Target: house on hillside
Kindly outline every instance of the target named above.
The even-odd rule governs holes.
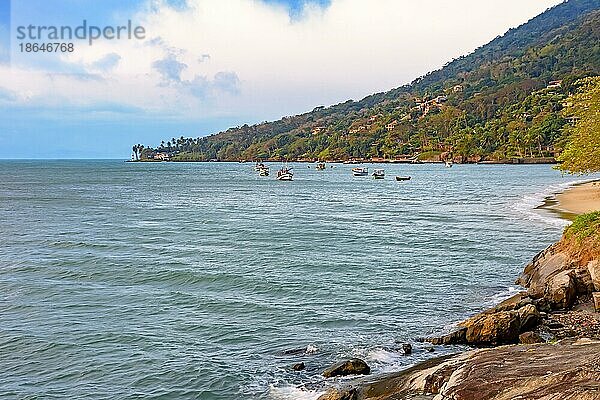
[[[323,126],[312,127],[311,134],[313,135],[317,135],[325,131],[327,127]]]
[[[454,87],[453,85],[452,92],[455,93],[459,93],[464,91],[464,87],[461,85],[455,85]]]
[[[555,81],[550,81],[547,86],[548,89],[554,89],[561,88],[562,86],[562,80],[553,80]]]
[[[389,123],[386,125],[386,129],[388,132],[394,130],[398,124],[398,122],[397,120],[393,120],[393,121]]]
[[[161,152],[154,155],[153,157],[155,160],[166,161],[170,161],[170,154],[165,152]]]

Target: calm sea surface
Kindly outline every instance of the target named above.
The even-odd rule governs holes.
[[[398,370],[432,355],[413,339],[439,331],[511,293],[516,275],[535,253],[559,238],[564,223],[542,210],[534,210],[544,197],[574,181],[545,166],[497,166],[385,165],[387,176],[384,181],[352,177],[346,164],[321,172],[296,163],[293,183],[258,177],[250,163],[126,163],[118,161],[0,161],[0,398],[31,399],[159,399],[313,399],[324,387],[319,371],[337,360],[352,356],[362,357],[378,372]],[[401,356],[397,349],[406,341],[416,346],[413,356]],[[291,373],[289,366],[304,360],[307,370]],[[412,175],[410,182],[395,182],[393,175]],[[449,351],[438,347],[434,355]]]

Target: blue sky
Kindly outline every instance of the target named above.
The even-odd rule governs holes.
[[[13,0],[10,14],[8,0],[0,0],[0,158],[128,158],[133,143],[156,145],[162,140],[182,136],[202,136],[245,123],[255,123],[309,110],[318,105],[328,105],[399,86],[470,51],[554,5],[561,0],[510,0],[500,3],[469,0],[417,2],[406,0],[194,0],[53,0]],[[76,40],[74,53],[33,55],[19,52],[15,28],[20,25],[80,25],[85,18],[89,24],[101,26],[126,24],[128,19],[146,29],[145,40],[100,40],[92,46]],[[11,64],[5,62],[9,34],[12,38]]]

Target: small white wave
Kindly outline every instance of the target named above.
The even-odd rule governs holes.
[[[518,286],[510,286],[505,290],[494,295],[487,301],[485,303],[486,306],[493,306],[497,305],[503,301],[508,299],[513,296],[519,292],[523,290],[523,289]]]
[[[538,192],[524,195],[521,200],[513,205],[513,209],[521,216],[528,220],[562,228],[570,223],[547,210],[540,210],[539,207],[543,205],[547,199],[555,198],[555,195],[561,193],[570,187],[576,185],[592,181],[595,179],[582,179],[551,185]]]
[[[318,347],[317,347],[313,345],[308,345],[306,348],[305,353],[308,354],[313,354],[318,352],[319,351]]]
[[[280,387],[270,385],[269,393],[269,397],[275,400],[315,400],[325,393],[324,391],[314,391],[308,390],[294,386],[289,385]]]
[[[398,358],[400,354],[383,349],[379,348],[373,350],[368,353],[367,359],[373,361],[385,364],[390,364],[395,362]]]

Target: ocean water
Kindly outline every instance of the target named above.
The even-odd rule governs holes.
[[[321,172],[296,163],[293,183],[258,177],[249,163],[126,163],[118,161],[0,161],[0,398],[21,399],[315,399],[328,383],[319,376],[324,367],[352,355],[364,358],[376,373],[399,370],[431,356],[459,350],[436,347],[434,354],[414,339],[446,330],[458,321],[515,292],[514,278],[536,253],[559,238],[565,222],[536,207],[547,197],[575,180],[546,166],[456,165],[449,170],[440,165],[385,165],[387,179],[352,178],[349,165],[338,165]],[[414,355],[401,356],[399,348],[405,342],[414,344]],[[303,360],[307,370],[293,373],[289,366]],[[410,182],[395,182],[393,175],[412,175]]]

